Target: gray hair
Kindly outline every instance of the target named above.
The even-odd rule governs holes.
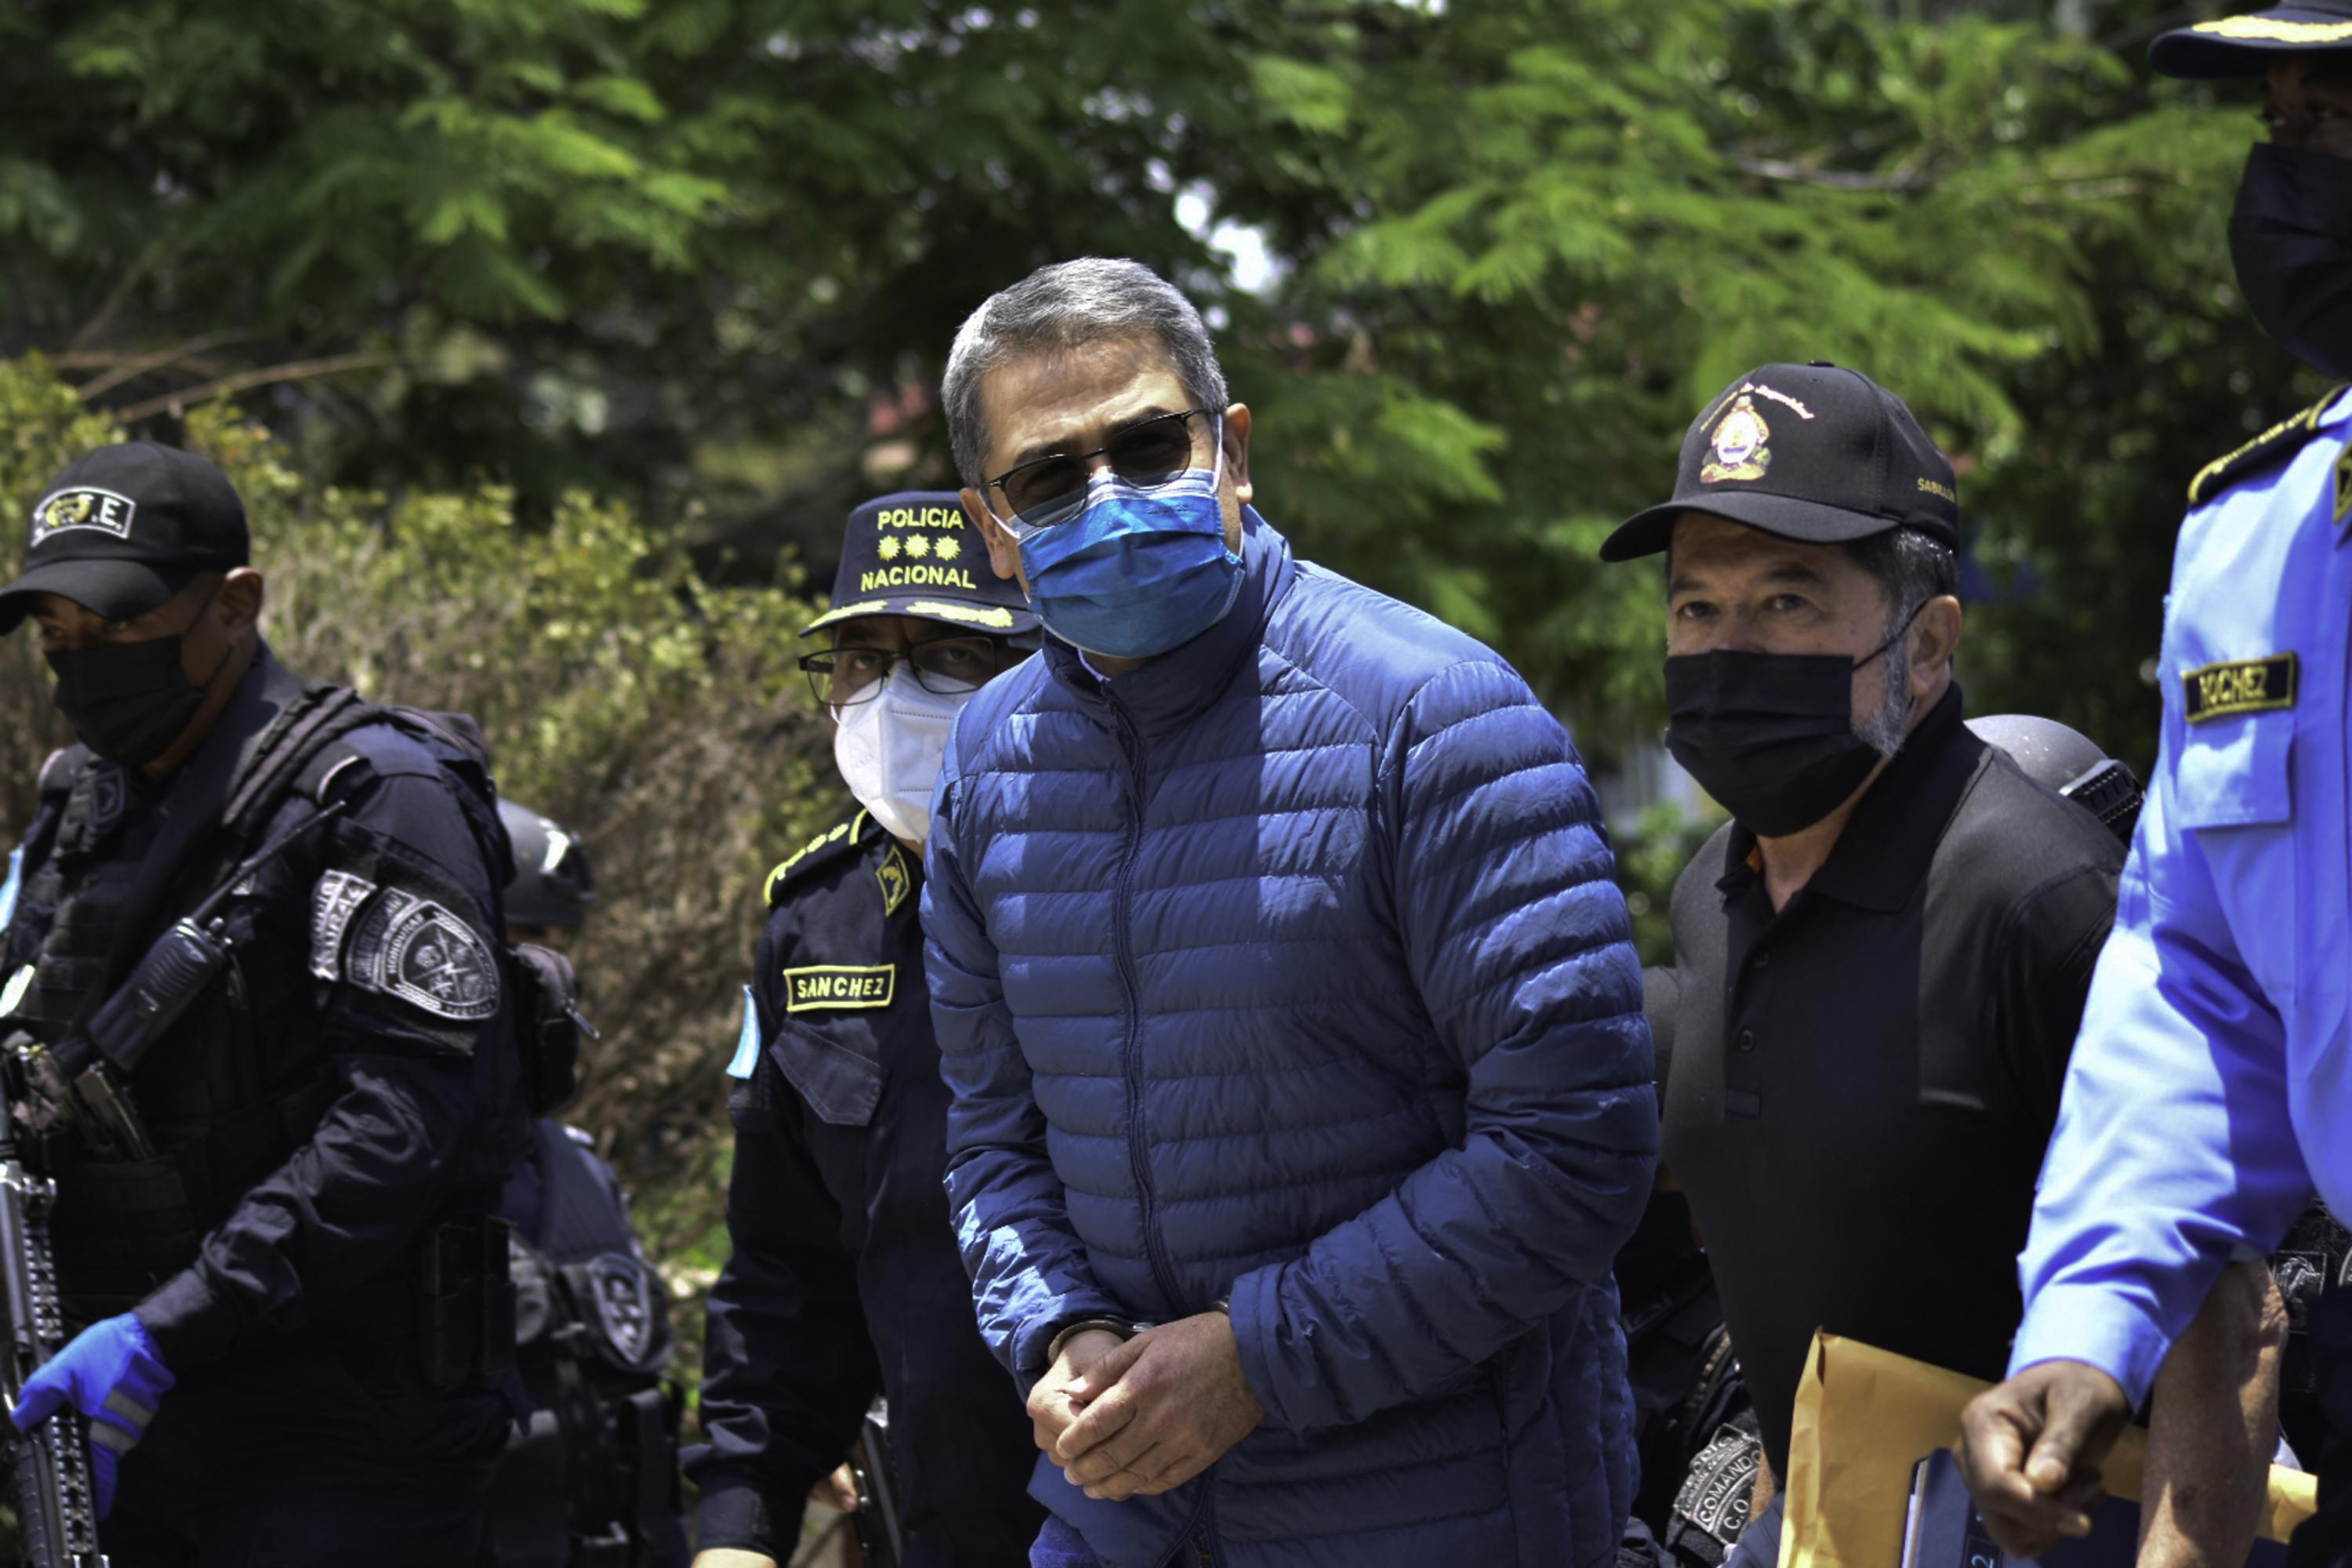
[[[1879,584],[1889,604],[1888,635],[1907,623],[1927,602],[1939,596],[1957,595],[1959,584],[1957,553],[1920,530],[1906,526],[1845,542],[1842,547],[1853,561]]]
[[[1884,654],[1885,688],[1878,709],[1854,727],[1857,734],[1884,756],[1893,757],[1907,737],[1912,706],[1908,687],[1911,665],[1906,633],[1917,612],[1932,598],[1958,593],[1958,570],[1956,553],[1918,530],[1904,527],[1844,543],[1846,554],[1879,583],[1890,605],[1885,634],[1889,645]]]
[[[1093,342],[1150,335],[1166,349],[1191,405],[1222,411],[1230,402],[1223,375],[1199,311],[1183,294],[1147,267],[1127,258],[1084,258],[1045,267],[987,299],[960,327],[950,353],[941,390],[954,460],[964,483],[977,489],[984,486],[989,439],[982,409],[982,386],[987,374],[1019,357],[1062,353]]]

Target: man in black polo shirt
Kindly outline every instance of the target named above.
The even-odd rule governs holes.
[[[1958,499],[1953,470],[1898,399],[1853,370],[1776,363],[1744,375],[1710,404],[1686,436],[1674,500],[1632,518],[1603,544],[1604,560],[1667,554],[1669,750],[1734,817],[1683,873],[1672,900],[1677,969],[1672,1079],[1662,1085],[1664,1153],[1705,1238],[1775,1476],[1785,1473],[1793,1398],[1816,1327],[1984,1378],[2000,1377],[2021,1309],[2015,1264],[2094,963],[2112,919],[2123,848],[2092,815],[2036,784],[1965,728],[1951,665],[1963,626],[1957,587]],[[1760,1514],[1736,1554],[1777,1554],[1778,1504]]]

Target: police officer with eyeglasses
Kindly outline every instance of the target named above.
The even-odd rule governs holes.
[[[830,612],[804,629],[832,643],[801,660],[815,696],[835,721],[835,762],[860,809],[774,868],[740,1037],[728,1068],[736,1144],[728,1212],[733,1254],[709,1298],[700,1419],[709,1442],[687,1457],[699,1496],[698,1568],[754,1568],[791,1558],[805,1499],[842,1464],[877,1394],[887,1396],[890,1460],[863,1506],[893,1516],[866,1521],[908,1564],[992,1568],[1025,1564],[1044,1513],[1025,1494],[1034,1456],[1019,1394],[981,1342],[942,1189],[947,1100],[929,1006],[919,910],[931,792],[952,721],[983,684],[1034,650],[1037,623],[1014,584],[997,579],[954,493],[887,495],[851,513]]]

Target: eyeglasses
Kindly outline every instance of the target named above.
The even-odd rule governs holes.
[[[1018,466],[989,482],[1004,494],[1012,513],[999,521],[1020,523],[1024,531],[1053,526],[1070,520],[1083,509],[1092,459],[1107,457],[1112,473],[1140,488],[1156,489],[1176,479],[1192,466],[1196,440],[1190,421],[1214,412],[1203,406],[1148,420],[1124,429],[1097,449],[1078,455],[1055,454]]]
[[[987,636],[942,638],[919,644],[902,651],[864,647],[838,647],[802,656],[798,662],[818,700],[836,709],[863,702],[877,697],[892,668],[902,660],[910,666],[919,687],[935,694],[948,695],[978,689],[999,671],[1000,643]]]

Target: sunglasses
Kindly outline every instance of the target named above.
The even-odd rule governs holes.
[[[1128,483],[1148,489],[1163,487],[1193,467],[1198,444],[1192,420],[1214,415],[1209,408],[1196,408],[1144,421],[1120,431],[1101,447],[1079,455],[1054,454],[1017,466],[988,482],[1003,494],[1011,509],[1010,516],[1000,520],[1014,526],[1016,536],[1069,521],[1083,509],[1092,462],[1096,458],[1107,458],[1110,470]],[[1213,439],[1221,439],[1221,422],[1212,425]]]

